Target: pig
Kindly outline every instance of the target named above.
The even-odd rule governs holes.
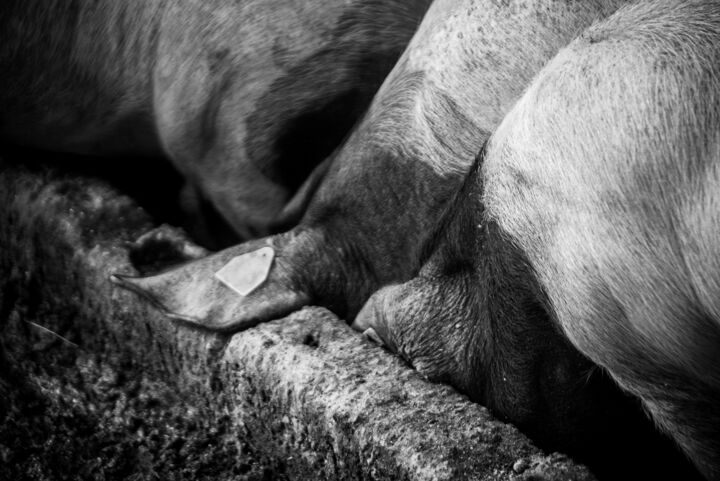
[[[707,480],[720,480],[720,142],[720,4],[709,0],[640,1],[593,25],[567,46],[541,71],[489,140],[429,244],[424,265],[416,278],[378,290],[355,319],[354,328],[369,333],[429,378],[449,382],[519,426],[546,437],[551,431],[573,442],[583,442],[562,421],[573,411],[568,406],[592,406],[600,393],[577,388],[580,378],[589,386],[604,376],[639,403],[655,424],[681,448]],[[688,479],[686,475],[660,470],[655,475],[661,479]],[[652,479],[640,469],[635,479]],[[641,448],[629,445],[632,457]],[[659,452],[650,464],[664,460]]]
[[[586,3],[567,0],[498,1],[492,0],[437,0],[432,3],[419,28],[360,121],[339,149],[328,160],[328,169],[298,225],[283,233],[246,242],[158,275],[138,278],[115,276],[113,280],[147,298],[174,319],[217,331],[234,332],[288,313],[310,303],[325,306],[344,318],[352,319],[373,292],[384,285],[409,279],[418,272],[423,247],[468,171],[480,147],[542,66],[563,46],[596,19],[606,17],[627,1],[621,0],[594,0]],[[232,260],[269,246],[273,252],[264,281],[248,295],[238,295],[214,276]]]
[[[186,181],[181,200],[200,235],[209,230],[202,206],[210,204],[235,234],[235,241],[269,235],[297,222],[329,164],[324,162],[343,141],[402,52],[419,23],[431,0],[269,0],[180,2],[168,0],[3,0],[0,10],[0,137],[1,143],[95,156],[102,163],[114,162],[113,157],[133,155],[170,160]]]
[[[598,19],[608,17],[627,1],[521,1],[435,0],[407,48],[373,100],[366,114],[331,160],[330,167],[298,227],[281,234],[248,242],[147,278],[115,275],[114,282],[139,294],[175,321],[228,334],[279,317],[308,304],[322,305],[351,321],[376,289],[413,279],[426,259],[450,214],[459,210],[454,199],[463,182],[479,150],[542,67],[577,35]],[[499,359],[520,359],[496,375],[509,379],[497,401],[483,390],[488,377],[476,362],[493,344],[464,325],[477,326],[482,292],[471,290],[472,269],[456,258],[449,259],[448,270],[457,269],[458,287],[439,282],[436,289],[403,299],[394,297],[388,309],[408,312],[406,328],[408,339],[438,336],[432,358],[408,358],[413,366],[433,380],[447,382],[494,410],[502,418],[514,422],[544,449],[567,452],[609,479],[676,474],[690,480],[695,472],[676,451],[672,443],[658,433],[635,398],[622,392],[611,378],[545,322],[543,303],[521,300],[526,290],[501,278],[490,299],[517,299],[518,326],[527,326],[525,307],[536,309],[537,329],[507,330],[507,356]],[[478,240],[469,233],[458,240],[460,253],[473,258]],[[368,314],[384,303],[371,300],[356,323],[372,336]],[[511,270],[511,282],[530,278],[531,272],[521,262]],[[437,317],[419,317],[429,306],[438,303]],[[547,356],[547,362],[537,367],[533,353]],[[462,218],[473,223],[477,216],[471,209]],[[457,288],[462,295],[443,297]],[[499,320],[511,314],[499,313]]]

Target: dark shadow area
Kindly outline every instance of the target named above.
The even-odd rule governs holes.
[[[218,250],[242,242],[209,202],[201,200],[198,211],[191,214],[183,210],[181,202],[181,192],[184,185],[184,180],[180,173],[166,159],[131,156],[123,157],[99,157],[44,151],[30,148],[0,145],[0,167],[18,165],[32,172],[42,172],[50,169],[59,171],[70,176],[92,179],[99,179],[131,198],[152,217],[157,224],[168,224],[180,227],[186,231],[195,242],[210,250]]]

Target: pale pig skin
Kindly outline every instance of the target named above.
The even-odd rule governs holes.
[[[354,327],[371,333],[430,378],[449,381],[529,429],[548,429],[536,425],[549,406],[583,398],[573,383],[575,364],[583,362],[575,350],[601,368],[588,375],[588,384],[605,372],[625,391],[638,398],[655,423],[679,445],[708,480],[720,479],[720,180],[720,7],[715,1],[642,1],[589,28],[546,66],[493,135],[436,236],[431,255],[416,279],[377,291],[357,317]],[[687,479],[686,475],[659,470],[657,479]],[[654,478],[639,471],[636,479]]]
[[[141,278],[117,277],[118,282],[146,297],[172,318],[196,326],[230,333],[284,315],[307,304],[321,304],[352,320],[373,291],[387,284],[407,280],[417,272],[442,218],[478,151],[544,64],[595,20],[607,17],[626,2],[436,0],[431,7],[410,44],[372,102],[369,110],[336,155],[300,225],[285,234],[246,243],[156,276]],[[659,435],[635,399],[622,393],[609,377],[558,333],[539,302],[530,298],[538,313],[526,320],[522,302],[507,316],[506,332],[493,331],[485,346],[501,346],[497,365],[509,367],[506,375],[483,369],[484,347],[472,341],[484,333],[471,313],[477,313],[476,295],[465,288],[455,295],[452,281],[443,277],[434,291],[423,290],[405,303],[394,299],[386,309],[407,313],[403,331],[409,340],[437,349],[431,359],[409,357],[414,366],[433,379],[449,382],[520,426],[544,448],[567,451],[610,479],[676,474],[686,480],[696,475],[668,441]],[[234,258],[270,245],[276,254],[267,280],[247,296],[240,296],[213,276]],[[531,274],[527,268],[516,268],[511,281],[499,284],[492,296],[507,300],[529,295],[522,287]],[[474,256],[477,239],[463,235],[458,250]],[[428,304],[442,306],[435,316],[422,316]],[[459,261],[448,268],[468,268]],[[503,332],[514,339],[509,346]],[[472,211],[465,217],[477,221]]]
[[[0,141],[50,150],[103,156],[134,155],[168,158],[187,180],[183,203],[192,211],[205,199],[211,203],[240,238],[252,238],[278,231],[276,226],[297,222],[328,164],[323,162],[341,142],[365,109],[416,29],[431,0],[303,0],[189,1],[167,0],[3,0],[0,13]]]

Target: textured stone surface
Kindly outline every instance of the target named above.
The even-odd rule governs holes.
[[[483,407],[473,404],[447,386],[427,383],[395,357],[360,337],[328,311],[311,307],[284,318],[227,338],[174,325],[107,280],[111,272],[134,272],[128,258],[127,244],[154,226],[146,213],[125,197],[100,182],[36,169],[5,167],[0,173],[0,397],[0,470],[27,469],[38,479],[52,478],[50,462],[64,463],[80,477],[133,476],[137,479],[398,479],[429,480],[592,479],[586,470],[561,455],[544,455],[515,429],[494,419]],[[111,446],[98,451],[78,449],[72,443],[106,443]]]

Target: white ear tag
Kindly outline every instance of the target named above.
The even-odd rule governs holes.
[[[268,276],[274,257],[274,250],[270,247],[264,247],[254,251],[238,256],[229,261],[225,266],[215,273],[215,277],[224,284],[242,296],[246,296],[258,287],[264,283]]]

